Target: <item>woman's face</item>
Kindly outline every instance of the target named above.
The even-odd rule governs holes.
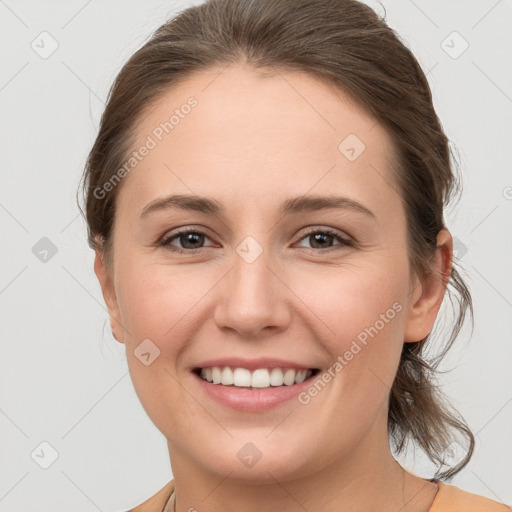
[[[348,97],[305,73],[284,73],[263,77],[250,67],[239,66],[194,75],[160,99],[137,125],[136,159],[128,163],[116,207],[114,235],[113,275],[108,277],[99,256],[94,264],[108,305],[116,338],[125,344],[129,368],[135,389],[149,417],[167,438],[173,460],[185,460],[201,469],[256,483],[274,477],[282,480],[315,471],[360,449],[387,443],[387,400],[404,341],[421,340],[431,330],[442,295],[410,281],[406,244],[406,216],[392,175],[393,149],[388,133]],[[320,369],[320,373],[301,385],[249,389],[204,382],[193,370],[224,358],[244,359],[227,366],[257,368],[278,366]],[[186,227],[196,234],[173,236]],[[180,195],[191,199],[174,201],[167,198]],[[208,198],[208,204],[192,197]]]

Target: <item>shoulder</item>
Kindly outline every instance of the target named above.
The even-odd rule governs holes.
[[[453,485],[446,484],[442,482],[438,482],[439,490],[428,512],[512,512],[512,507],[482,496],[467,492]],[[162,512],[174,489],[174,480],[171,480],[161,489],[154,495],[139,505],[126,512]]]
[[[453,485],[446,484],[442,482],[438,482],[439,490],[428,512],[508,512],[512,511],[511,507],[488,498],[465,491]]]
[[[174,489],[174,480],[171,480],[161,489],[154,495],[147,500],[135,507],[126,512],[162,512]]]

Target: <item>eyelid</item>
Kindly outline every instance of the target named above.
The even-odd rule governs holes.
[[[344,231],[334,228],[325,226],[317,225],[308,227],[304,228],[306,231],[302,233],[302,235],[299,240],[310,234],[320,232],[329,234],[335,236],[339,238],[345,242],[356,242],[349,234]]]
[[[299,243],[309,235],[317,233],[322,233],[327,234],[335,238],[340,242],[332,247],[322,249],[303,247],[300,248],[318,253],[322,253],[334,251],[344,247],[351,247],[356,245],[356,241],[349,235],[345,232],[334,228],[319,225],[307,226],[297,241],[292,245],[294,246]],[[175,246],[171,246],[170,241],[177,238],[181,235],[189,233],[195,233],[203,235],[212,241],[212,237],[208,236],[208,229],[201,226],[197,227],[194,225],[186,225],[166,233],[158,239],[157,244],[162,247],[166,248],[172,252],[184,254],[195,254],[199,253],[215,244],[203,247],[192,249],[182,249]]]
[[[173,239],[177,239],[181,235],[189,233],[196,233],[201,234],[205,236],[205,238],[212,239],[208,234],[207,228],[202,227],[197,227],[194,225],[188,225],[176,228],[173,230],[165,232],[158,240],[156,244],[164,246],[170,245],[168,242]],[[185,249],[175,248],[179,252],[184,252],[191,253],[199,251],[205,248],[191,249]]]

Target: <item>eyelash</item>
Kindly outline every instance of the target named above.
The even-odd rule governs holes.
[[[182,235],[191,233],[203,235],[207,238],[209,238],[204,232],[198,229],[191,228],[187,228],[176,232],[169,236],[164,236],[158,241],[158,245],[166,248],[166,249],[179,254],[194,254],[200,252],[207,247],[192,249],[181,249],[171,245],[170,242],[178,238]],[[337,231],[329,228],[323,228],[321,229],[313,229],[304,234],[299,242],[311,235],[318,234],[326,234],[334,237],[340,242],[339,247],[350,247],[356,245],[352,239],[342,237]],[[322,249],[310,248],[310,250],[322,252],[329,252],[337,249],[334,247],[330,247],[324,250]]]

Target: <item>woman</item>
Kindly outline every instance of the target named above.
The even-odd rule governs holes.
[[[466,424],[444,401],[432,380],[437,361],[427,361],[424,353],[449,283],[458,295],[459,314],[438,361],[451,346],[472,307],[471,297],[452,260],[453,241],[442,214],[457,184],[451,168],[448,141],[434,110],[429,85],[416,59],[372,9],[354,0],[212,0],[186,10],[165,25],[128,61],[115,80],[84,175],[89,242],[96,252],[95,268],[109,312],[114,337],[125,345],[131,377],[144,409],[167,440],[174,480],[133,511],[208,511],[333,510],[430,512],[511,510],[507,506],[441,482],[461,470],[470,461],[475,439]],[[391,452],[402,452],[411,438],[439,468],[433,479],[423,479],[399,466]],[[462,459],[446,465],[445,452],[453,441],[466,446]]]

